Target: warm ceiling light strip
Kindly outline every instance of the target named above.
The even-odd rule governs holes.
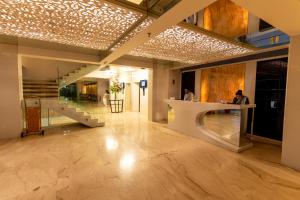
[[[253,51],[253,48],[247,47],[235,42],[228,40],[220,38],[211,34],[207,34],[204,32],[191,30],[180,26],[173,26],[160,34],[146,43],[137,47],[137,48],[129,53],[130,55],[174,61],[185,63],[194,64],[203,63],[211,60],[223,58],[248,53]]]
[[[141,13],[98,0],[57,0],[53,1],[45,0],[0,0],[0,34],[10,35],[14,36],[41,40],[77,46],[92,48],[101,50],[105,50],[139,19],[144,15]]]
[[[134,24],[143,17],[142,13],[101,1],[95,0],[73,0],[69,1],[59,0],[52,1],[46,0],[0,0],[0,34],[10,35],[14,36],[41,40],[77,46],[92,48],[101,50],[105,50],[116,41]],[[193,64],[198,63],[203,63],[208,61],[251,52],[253,49],[246,47],[234,42],[214,36],[203,31],[196,31],[180,26],[173,26],[160,34],[146,43],[139,46],[128,54],[132,55],[174,61]],[[150,17],[145,20],[135,29],[118,42],[112,49],[114,51],[150,25],[155,19]]]

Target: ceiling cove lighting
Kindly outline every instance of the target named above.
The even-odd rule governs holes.
[[[98,0],[54,0],[0,0],[0,34],[8,35],[54,42],[76,46],[80,46],[102,50],[106,49],[139,19],[143,16],[141,13]]]
[[[138,5],[142,3],[141,2],[144,0],[126,0],[128,1]]]

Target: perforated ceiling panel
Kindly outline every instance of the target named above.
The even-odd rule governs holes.
[[[141,23],[132,31],[118,42],[112,49],[113,50],[115,50],[121,46],[126,42],[130,40],[132,38],[137,34],[142,31],[154,22],[155,19],[151,17],[146,18],[142,23]]]
[[[142,14],[128,9],[122,8],[116,5],[97,0],[0,0],[0,34],[10,35],[47,41],[55,42],[77,46],[80,46],[104,50],[118,38],[143,15]]]
[[[146,43],[137,47],[138,48],[128,53],[131,55],[152,58],[175,61],[186,63],[194,64],[199,63],[203,63],[211,60],[224,58],[226,57],[238,55],[251,52],[253,51],[253,49],[232,41],[223,39],[221,37],[213,36],[204,31],[195,31],[179,26],[174,26],[168,29]]]

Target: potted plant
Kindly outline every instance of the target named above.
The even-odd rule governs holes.
[[[114,100],[117,100],[117,94],[122,91],[122,89],[119,83],[114,81],[110,87],[110,90],[113,95],[114,93],[114,98],[115,96]]]
[[[111,112],[114,113],[118,113],[123,112],[123,100],[121,99],[117,99],[117,94],[122,91],[122,87],[121,87],[120,83],[119,83],[115,81],[114,81],[110,87],[110,90],[113,95],[114,93],[114,99],[112,99],[110,100],[110,104]]]

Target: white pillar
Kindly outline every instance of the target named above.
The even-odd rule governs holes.
[[[299,124],[300,120],[299,121],[300,109],[300,55],[299,57],[300,49],[300,35],[292,37],[290,42],[288,62],[287,79],[286,95],[285,104],[284,127],[283,135],[282,152],[282,163],[290,167],[300,170],[300,159],[299,155],[300,147],[300,128]]]
[[[197,26],[203,28],[204,28],[204,9],[203,9],[198,12],[197,13],[197,19],[198,17],[197,22]]]
[[[177,69],[178,70],[169,70],[169,90],[168,98],[173,97],[176,99],[180,99],[181,97],[181,89],[180,91],[181,83],[181,71]]]
[[[18,50],[18,46],[12,45],[0,44],[0,90],[1,94],[0,103],[0,108],[1,112],[0,117],[0,138],[12,138],[19,137],[21,133],[22,129],[22,111],[21,107],[22,91],[22,67],[19,61]]]
[[[162,64],[155,61],[153,67],[153,74],[152,81],[153,79],[152,92],[152,99],[153,97],[152,104],[152,121],[162,121],[167,119],[168,111],[168,107],[164,100],[168,98],[169,92],[169,73],[170,71],[168,67]]]
[[[148,120],[153,121],[154,117],[153,116],[154,109],[153,111],[153,100],[154,96],[153,92],[154,94],[153,83],[153,70],[154,72],[153,68],[151,69],[149,69],[148,74]],[[154,68],[154,65],[153,66]]]
[[[99,102],[103,102],[102,101],[104,94],[105,96],[106,90],[109,90],[109,81],[105,79],[97,79],[97,97]],[[124,99],[125,95],[124,94],[120,94],[120,97],[118,98]]]
[[[250,13],[248,15],[248,34],[255,33],[259,31],[259,23],[260,19],[256,16]]]
[[[256,79],[257,63],[256,61],[246,62],[245,73],[245,87],[243,93],[247,96],[248,96],[250,103],[252,104],[254,103],[255,95]]]
[[[77,100],[81,99],[80,98],[80,95],[82,91],[81,92],[82,88],[82,82],[81,81],[77,81],[76,83],[77,95]]]

